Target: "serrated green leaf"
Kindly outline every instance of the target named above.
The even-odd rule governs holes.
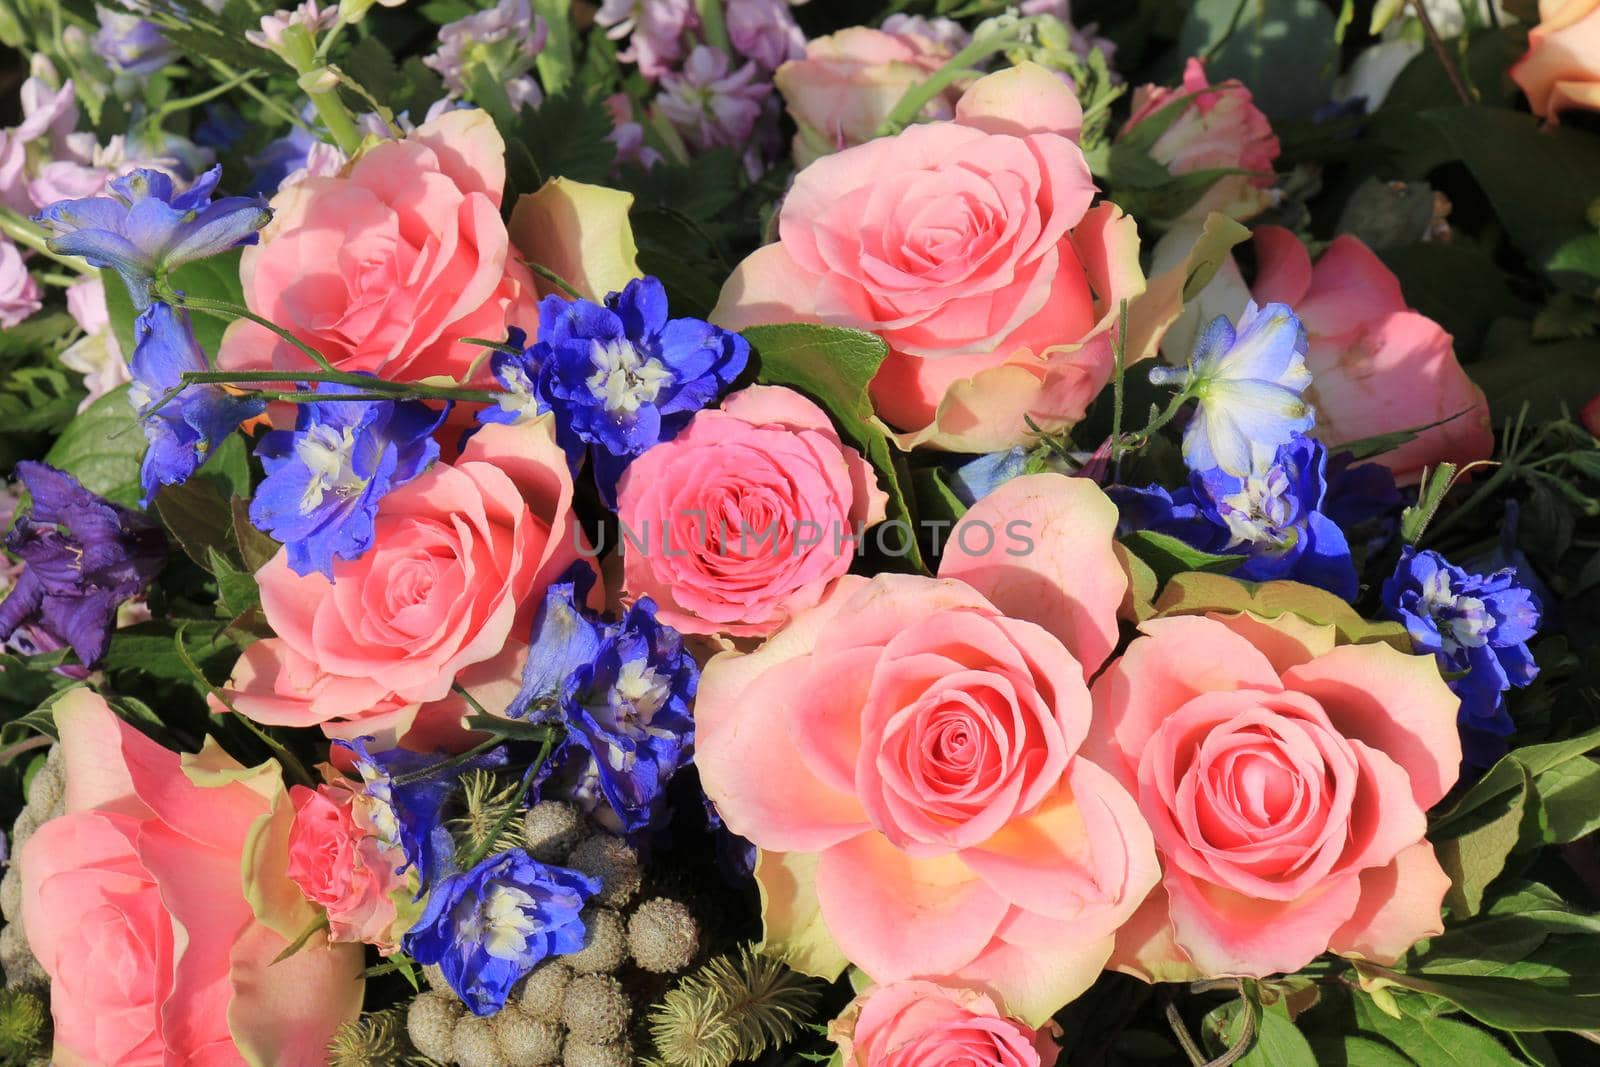
[[[887,521],[903,523],[911,534],[896,543],[907,545],[906,561],[917,570],[926,569],[915,537],[916,523],[907,495],[908,481],[903,461],[874,414],[867,388],[887,354],[887,347],[879,337],[862,331],[798,323],[752,327],[744,331],[758,365],[757,380],[764,384],[785,385],[804,393],[827,411],[846,438],[858,447],[874,468],[888,497]]]
[[[120,504],[135,506],[141,498],[140,468],[146,442],[128,398],[128,387],[123,385],[103,395],[70,422],[44,458],[46,462],[73,475],[90,491]]]
[[[129,672],[164,681],[191,682],[192,675],[176,652],[174,641],[178,626],[184,626],[185,647],[193,661],[207,668],[216,667],[219,671],[237,650],[235,645],[222,635],[223,623],[217,620],[156,620],[117,630],[111,637],[107,654],[101,665],[109,674]]]

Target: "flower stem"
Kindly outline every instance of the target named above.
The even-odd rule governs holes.
[[[465,764],[503,743],[503,738],[494,737],[439,762],[417,770],[394,776],[391,780],[394,785],[403,785],[418,781]]]
[[[1431,47],[1443,68],[1452,87],[1462,104],[1470,106],[1476,101],[1464,82],[1461,72],[1434,24],[1422,0],[1410,0],[1410,4],[1420,23]]]
[[[274,333],[301,351],[326,372],[339,373],[335,367],[318,351],[307,344],[288,330],[242,306],[230,302],[190,296],[172,291],[169,287],[165,287],[164,295],[177,306],[207,312],[217,317],[227,317],[244,318]]]
[[[60,255],[50,249],[43,231],[34,224],[7,210],[0,209],[0,232],[18,244],[86,277],[95,275],[99,272],[80,258]]]
[[[925,107],[956,80],[972,72],[977,64],[990,56],[1019,44],[1031,30],[1031,22],[1023,21],[1017,25],[994,31],[974,39],[926,79],[908,89],[876,132],[876,136],[891,136],[914,123]]]
[[[498,839],[518,812],[532,787],[540,769],[548,758],[554,743],[554,736],[547,735],[536,758],[527,770],[517,791],[495,823],[484,837],[482,843],[463,860],[463,866],[471,868],[484,858],[488,850]]]

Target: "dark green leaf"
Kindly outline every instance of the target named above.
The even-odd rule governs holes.
[[[1119,540],[1154,572],[1159,583],[1163,584],[1177,573],[1196,572],[1227,574],[1238,568],[1246,558],[1241,555],[1219,555],[1199,550],[1172,536],[1151,531],[1135,531]]]
[[[163,524],[189,557],[202,567],[208,567],[212,551],[224,554],[229,550],[232,521],[228,500],[215,482],[197,474],[181,484],[162,487],[153,502]]]
[[[244,301],[239,271],[241,251],[235,250],[186,264],[171,274],[170,281],[176,290],[186,295],[242,305]],[[104,269],[101,273],[110,322],[124,357],[131,359],[135,350],[134,322],[137,315],[126,287],[114,271]],[[206,355],[214,360],[229,320],[207,312],[191,311],[195,338]]]
[[[1307,117],[1330,98],[1337,61],[1334,16],[1321,0],[1195,0],[1183,25],[1176,52],[1181,56],[1203,57],[1211,84],[1236,77],[1252,90],[1256,104],[1272,117]]]
[[[141,497],[140,468],[146,442],[128,399],[128,388],[125,384],[103,395],[70,422],[44,458],[46,462],[75,476],[87,489],[115,502],[130,506],[136,505]]]
[[[1386,1013],[1369,997],[1358,993],[1351,997],[1359,1033],[1374,1035],[1398,1048],[1414,1063],[1428,1067],[1517,1067],[1516,1061],[1502,1045],[1486,1032],[1466,1022],[1434,1014],[1427,1010],[1420,997],[1396,996],[1392,998],[1402,1016],[1397,1019]],[[1373,1067],[1384,1062],[1377,1059]]]
[[[231,501],[234,537],[246,570],[253,574],[273,558],[281,547],[277,541],[255,527],[249,519],[249,502],[236,495]]]
[[[1499,317],[1525,317],[1529,307],[1512,293],[1505,274],[1488,255],[1464,242],[1453,243],[1425,242],[1380,251],[1381,258],[1399,279],[1408,305],[1437,322],[1454,338],[1458,356],[1470,363],[1478,354],[1490,325]]]
[[[1500,320],[1486,334],[1480,359],[1466,367],[1471,378],[1483,389],[1489,401],[1492,417],[1498,422],[1517,417],[1526,405],[1530,424],[1551,420],[1580,406],[1585,399],[1600,393],[1600,338],[1578,338],[1552,343],[1539,343],[1532,338],[1528,322]]]
[[[164,681],[191,682],[192,675],[178,655],[174,643],[177,626],[184,626],[185,647],[194,662],[208,669],[214,665],[219,669],[236,650],[234,644],[222,636],[223,623],[216,620],[192,620],[156,620],[117,630],[112,636],[102,667],[109,673],[129,672]]]

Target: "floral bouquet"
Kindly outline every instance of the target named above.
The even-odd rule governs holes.
[[[417,0],[7,0],[0,7],[0,961],[0,1064],[521,1067],[1216,1065],[1585,1064],[1600,1020],[1600,210],[1600,3],[1595,0]]]

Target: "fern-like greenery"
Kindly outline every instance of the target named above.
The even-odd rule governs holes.
[[[521,806],[522,791],[520,781],[505,783],[491,770],[475,769],[462,776],[462,792],[463,814],[451,820],[449,826],[455,834],[460,856],[487,856],[526,845],[523,819],[509,816],[513,809]]]
[[[0,1064],[19,1067],[44,1054],[50,1030],[50,1020],[48,1008],[40,995],[32,990],[18,987],[0,988]]]
[[[398,1067],[402,1065],[425,1065],[434,1062],[417,1054],[405,1033],[404,1008],[391,1008],[380,1012],[367,1013],[342,1025],[330,1041],[328,1047],[329,1067]]]
[[[809,1021],[822,992],[821,984],[747,945],[736,954],[716,957],[682,980],[652,1009],[648,1020],[661,1067],[726,1067],[739,1060],[749,1060],[792,1041]]]

